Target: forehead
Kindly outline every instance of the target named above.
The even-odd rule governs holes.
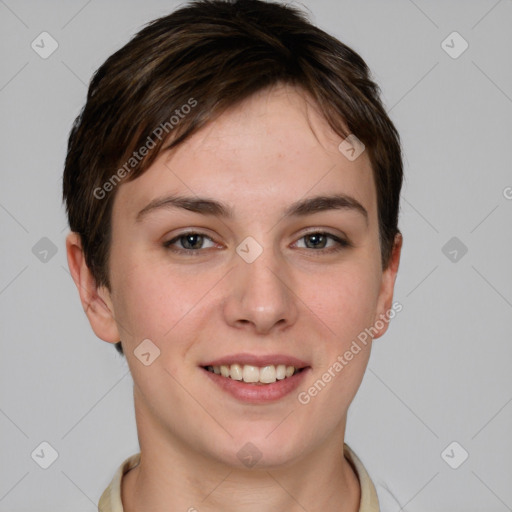
[[[281,85],[257,93],[238,105],[229,109],[195,133],[177,147],[160,155],[146,172],[136,179],[121,185],[114,203],[114,211],[133,221],[138,212],[150,201],[167,193],[219,197],[240,210],[240,214],[254,215],[254,208],[261,209],[261,205],[275,205],[276,210],[307,196],[341,192],[351,195],[364,205],[372,218],[376,210],[376,195],[370,161],[365,151],[355,161],[350,161],[338,148],[343,139],[332,130],[312,99],[302,91],[287,85]]]

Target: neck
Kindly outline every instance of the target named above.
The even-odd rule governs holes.
[[[124,512],[145,512],[160,510],[198,512],[233,511],[260,512],[280,510],[299,512],[321,510],[325,512],[355,512],[359,511],[360,489],[358,478],[351,465],[343,456],[344,422],[333,436],[312,452],[291,463],[281,466],[266,467],[261,469],[235,467],[209,457],[159,429],[156,422],[151,422],[146,414],[136,414],[141,450],[141,463],[123,476],[121,492]]]

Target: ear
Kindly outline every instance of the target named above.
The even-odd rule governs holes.
[[[66,239],[66,247],[68,264],[71,275],[77,287],[82,305],[94,332],[99,338],[110,343],[120,342],[120,338],[116,322],[114,317],[114,313],[109,291],[104,287],[98,287],[86,263],[82,247],[80,235],[75,232],[71,232]]]
[[[389,323],[390,316],[388,312],[392,309],[392,302],[395,282],[399,266],[403,238],[401,233],[397,233],[395,236],[392,252],[389,264],[382,274],[381,288],[379,294],[377,305],[376,314],[374,319],[373,328],[376,332],[373,338],[375,339],[381,337],[387,330]],[[384,324],[380,330],[377,326]]]

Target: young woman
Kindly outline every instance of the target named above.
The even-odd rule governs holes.
[[[397,225],[402,174],[400,140],[380,101],[379,91],[362,59],[350,48],[309,23],[302,13],[291,7],[257,0],[200,0],[148,25],[101,66],[92,79],[86,104],[71,132],[64,175],[64,194],[71,231],[66,240],[69,266],[94,333],[126,355],[134,383],[134,399],[140,451],[122,463],[99,503],[100,512],[199,511],[303,511],[372,512],[380,510],[374,486],[361,461],[344,441],[347,411],[363,379],[373,340],[383,334],[393,313],[393,292],[403,240]]]

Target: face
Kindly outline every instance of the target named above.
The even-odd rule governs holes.
[[[333,132],[311,102],[294,88],[282,86],[261,92],[219,117],[169,153],[163,153],[139,179],[121,185],[115,198],[112,217],[113,232],[110,261],[112,294],[99,290],[111,319],[88,313],[96,335],[110,342],[121,340],[133,378],[140,444],[165,440],[187,452],[231,465],[242,465],[240,453],[262,453],[260,464],[277,467],[309,456],[336,442],[344,431],[347,410],[361,382],[369,358],[371,340],[354,347],[354,340],[390,309],[400,247],[395,250],[391,267],[381,271],[376,192],[369,160],[365,152],[352,162],[337,148],[342,139]],[[376,333],[377,338],[386,330],[386,322]]]

